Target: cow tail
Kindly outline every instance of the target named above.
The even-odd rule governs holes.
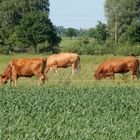
[[[10,65],[10,87],[12,84],[12,69],[13,65],[11,60]]]
[[[137,75],[136,73],[138,80],[140,77],[140,66],[139,61],[136,62],[138,62],[137,71]]]
[[[79,73],[81,68],[80,61],[80,56],[78,56],[77,66],[78,72]]]

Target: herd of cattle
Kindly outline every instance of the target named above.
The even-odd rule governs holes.
[[[39,78],[38,86],[39,85],[44,84],[47,76],[46,76],[48,71],[53,69],[56,73],[58,76],[57,68],[66,68],[70,66],[72,67],[72,74],[79,71],[80,69],[80,56],[76,53],[58,53],[60,54],[55,54],[51,55],[47,58],[18,58],[10,61],[4,73],[0,75],[0,85],[7,83],[9,80],[10,82],[10,84],[16,85],[16,82],[19,77],[31,77],[35,75]],[[139,60],[134,56],[128,56],[130,57],[118,58],[107,60],[106,60],[103,62],[101,64],[95,72],[93,76],[93,80],[101,79],[104,78],[108,77],[111,79],[115,79],[115,73],[123,73],[121,74],[128,72],[129,70],[133,79],[136,77],[139,78]]]

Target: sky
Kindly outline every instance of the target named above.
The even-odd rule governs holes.
[[[106,0],[49,0],[50,4],[50,14],[49,16],[53,24],[57,26],[63,26],[64,28],[68,28],[70,27],[78,29],[82,28],[86,29],[94,27],[97,25],[97,21],[100,21],[104,23],[106,22],[104,14],[104,1]]]

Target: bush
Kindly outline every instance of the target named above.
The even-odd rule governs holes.
[[[114,54],[115,55],[116,54],[116,50],[119,45],[120,44],[115,44],[114,41],[110,40],[108,40],[103,44],[104,50],[104,54]]]
[[[41,43],[37,45],[37,53],[41,53],[49,51],[49,44],[46,40],[46,42]]]
[[[37,45],[37,53],[43,53],[50,52],[48,53],[56,52],[54,53],[59,52],[59,50],[58,46],[56,46],[50,47],[49,43],[47,41],[42,43],[41,43]]]
[[[128,45],[123,45],[125,46],[121,45],[123,46],[117,48],[116,53],[120,55],[127,55],[125,56],[129,55],[133,55],[131,54],[138,56],[136,55],[140,55],[140,45],[132,45],[134,46]]]
[[[0,54],[3,54],[8,55],[10,52],[9,46],[0,46]]]
[[[65,44],[61,44],[60,49],[60,51],[65,52],[75,52],[79,54],[88,54],[92,55],[95,54],[96,48],[97,44],[98,45],[96,41],[90,40],[85,38],[83,39],[79,39],[70,41]]]

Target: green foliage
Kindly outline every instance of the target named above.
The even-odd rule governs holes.
[[[55,27],[56,31],[59,36],[64,36],[65,30],[66,29],[62,26],[59,26]]]
[[[96,26],[96,35],[94,37],[98,42],[105,41],[107,38],[108,37],[107,28],[106,24],[102,23],[103,22],[98,21],[98,24]]]
[[[59,52],[59,47],[57,46],[52,46],[54,47],[50,46],[51,45],[47,42],[49,41],[46,41],[37,45],[37,53],[47,53],[45,52],[50,53],[54,53],[55,51],[55,53]]]
[[[140,43],[140,21],[138,22],[132,22],[131,26],[128,27],[127,32],[128,41],[133,44]]]
[[[103,22],[98,21],[98,25],[97,23],[96,28],[92,28],[88,30],[87,31],[86,35],[88,36],[86,37],[92,37],[96,39],[99,43],[104,42],[107,38],[108,36],[106,24],[102,23]]]
[[[81,37],[90,38],[92,37],[98,41],[98,43],[102,43],[102,42],[106,41],[107,37],[108,37],[108,33],[106,24],[102,23],[103,22],[98,21],[98,23],[95,28],[85,29],[81,29],[77,30],[79,29],[69,28],[65,29],[64,27],[60,26],[56,27],[57,32],[60,36],[67,37],[71,37],[69,38],[76,37]]]
[[[65,33],[66,37],[71,37],[69,38],[73,37],[76,37],[77,35],[77,31],[78,33],[77,29],[71,28],[69,28],[65,30]]]
[[[49,47],[51,47],[58,44],[60,40],[58,36],[57,36],[54,28],[52,24],[48,18],[48,16],[44,13],[36,12],[32,12],[28,14],[27,14],[21,19],[20,24],[16,29],[15,32],[17,35],[17,37],[20,41],[29,46],[31,45],[32,46],[36,49],[34,50],[37,51],[37,44],[43,43],[43,42],[47,41],[49,45]],[[51,51],[51,48],[50,49]]]
[[[50,52],[50,51],[49,47],[50,49],[49,44],[46,40],[46,42],[41,43],[37,45],[37,52],[40,53],[46,52]]]
[[[0,121],[1,139],[34,139],[65,140],[69,140],[73,139],[80,140],[98,139],[102,140],[106,139],[119,140],[125,139],[130,140],[135,139],[139,139],[139,134],[140,130],[139,126],[140,110],[140,88],[127,87],[117,87],[119,86],[111,87],[83,87],[66,86],[56,87],[44,87],[40,88],[34,87],[21,86],[16,88],[6,87],[0,88]]]
[[[63,38],[61,43],[60,46],[60,51],[65,52],[76,52],[80,54],[84,54],[97,55],[111,54],[116,55],[126,55],[126,56],[134,54],[135,55],[140,55],[140,45],[132,45],[128,43],[119,43],[115,44],[114,41],[110,40],[107,40],[103,43],[98,43],[95,39],[91,38],[87,39],[89,38],[73,39]]]
[[[140,12],[140,1],[138,0],[106,0],[105,3],[105,9],[107,20],[108,28],[110,36],[113,40],[120,42],[121,42],[125,43],[123,42],[139,43],[139,40],[135,39],[134,38],[139,38],[139,33],[134,35],[134,36],[132,40],[130,39],[135,29],[133,28],[137,28],[137,24],[136,23],[139,18]],[[129,36],[128,38],[125,36]]]
[[[8,55],[9,53],[9,46],[0,46],[0,54],[3,54]]]
[[[9,46],[13,51],[15,47],[21,47],[23,48],[33,46],[36,51],[37,49],[37,45],[46,41],[49,43],[50,49],[51,51],[51,47],[53,50],[53,46],[58,46],[56,45],[60,42],[60,38],[57,35],[54,27],[48,17],[49,9],[49,1],[47,0],[40,0],[42,1],[35,0],[31,1],[27,0],[21,1],[23,0],[1,0],[0,3],[0,45],[7,46]]]
[[[66,43],[62,41],[62,43],[60,45],[60,51],[65,52],[75,52],[79,54],[91,54],[91,55],[95,54],[96,49],[98,45],[96,41],[93,39],[81,38],[83,39],[70,39],[66,40]]]
[[[140,55],[140,45],[132,45],[134,46],[127,44],[123,45],[122,44],[119,48],[118,46],[115,52],[117,54],[128,56],[133,54],[137,56]]]

